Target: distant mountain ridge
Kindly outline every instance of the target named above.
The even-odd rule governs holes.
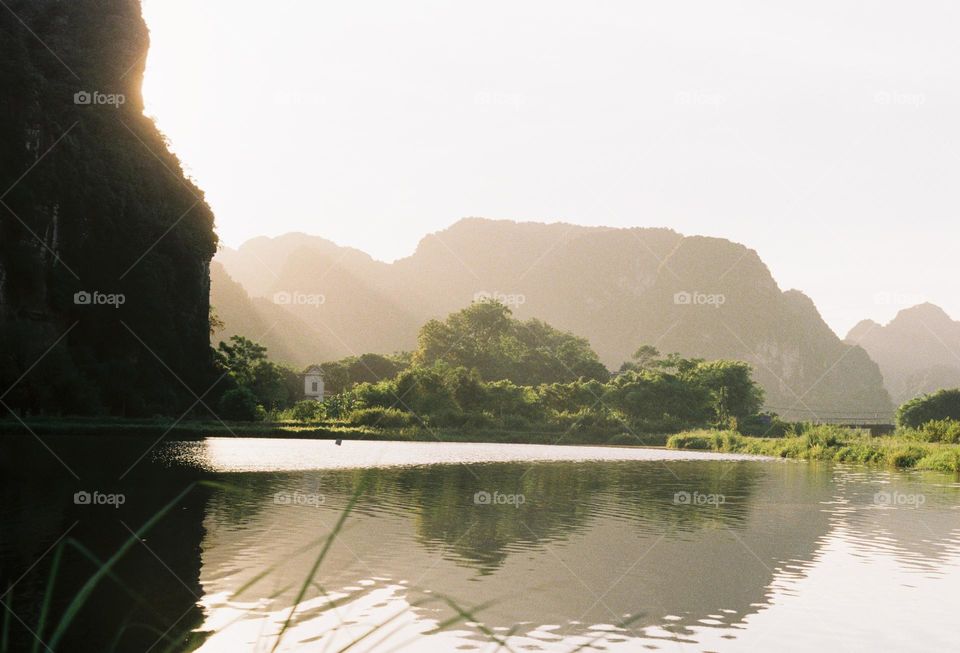
[[[903,310],[888,324],[883,326],[871,320],[862,321],[849,332],[845,342],[863,347],[880,366],[888,390],[897,403],[902,403],[917,396],[945,388],[960,387],[960,322],[954,320],[941,308],[928,302]]]
[[[316,362],[307,355],[320,342],[334,357],[369,351],[385,353],[415,348],[418,328],[429,319],[444,316],[479,298],[494,297],[509,304],[518,318],[535,317],[589,339],[605,364],[615,371],[641,344],[653,344],[662,351],[709,358],[736,358],[752,362],[770,407],[795,418],[892,413],[892,406],[877,365],[858,347],[843,343],[823,321],[812,301],[799,291],[782,292],[755,250],[723,239],[682,235],[669,229],[588,227],[561,223],[545,224],[469,218],[422,239],[413,255],[389,264],[321,238],[299,234],[253,239],[236,250],[224,249],[216,257],[228,275],[242,284],[249,294],[287,303],[282,308],[311,327],[315,343],[284,344],[294,364]],[[308,299],[322,295],[322,303]]]

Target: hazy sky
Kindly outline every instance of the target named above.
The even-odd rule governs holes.
[[[390,260],[410,254],[421,237],[468,216],[619,226],[667,226],[683,233],[728,237],[758,250],[782,287],[808,292],[840,336],[863,317],[886,321],[900,308],[929,299],[960,319],[960,5],[948,2],[532,2],[372,2],[143,0],[152,39],[145,86],[147,106],[213,205],[222,242],[233,247],[253,236],[303,230]]]

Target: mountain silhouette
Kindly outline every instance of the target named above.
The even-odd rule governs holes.
[[[415,348],[418,329],[425,321],[459,310],[479,298],[495,298],[509,305],[517,318],[539,318],[560,329],[588,338],[606,365],[615,371],[643,343],[691,357],[744,359],[754,365],[756,378],[765,387],[768,408],[797,419],[876,415],[889,416],[893,409],[878,367],[862,348],[842,342],[823,320],[812,301],[801,292],[781,290],[756,251],[724,239],[682,235],[669,229],[588,227],[561,223],[548,224],[469,218],[422,239],[413,255],[388,264],[321,238],[299,234],[253,239],[235,250],[223,248],[217,256],[227,274],[242,285],[250,296],[285,301],[281,309],[305,322],[312,330],[292,342],[278,342],[275,351],[297,366],[317,362],[319,344],[334,357],[369,352],[387,353]],[[213,277],[214,297],[223,278]],[[237,330],[231,317],[225,318],[229,329]],[[229,313],[214,300],[221,317]],[[308,298],[322,296],[322,303]]]

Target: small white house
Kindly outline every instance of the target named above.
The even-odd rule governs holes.
[[[313,365],[307,369],[304,375],[304,394],[306,398],[319,401],[323,401],[324,397],[324,382],[322,370],[319,365]]]

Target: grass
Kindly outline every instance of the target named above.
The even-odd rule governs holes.
[[[671,436],[667,441],[667,448],[761,455],[807,460],[821,460],[882,466],[900,469],[916,469],[960,473],[960,445],[938,441],[929,441],[930,434],[922,430],[902,430],[890,436],[873,436],[863,431],[827,425],[809,427],[803,434],[774,438],[747,437],[732,431],[716,431],[704,430],[687,432]]]

